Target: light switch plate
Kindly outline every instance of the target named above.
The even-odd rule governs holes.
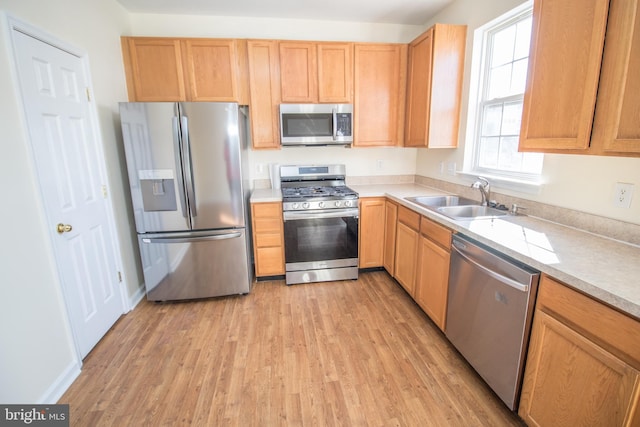
[[[615,186],[613,203],[615,207],[630,208],[634,187],[634,185],[630,183],[616,183]]]

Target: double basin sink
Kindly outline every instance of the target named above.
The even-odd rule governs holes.
[[[407,200],[428,209],[444,215],[455,220],[465,220],[494,218],[507,215],[507,211],[487,206],[482,206],[476,201],[455,195],[445,195],[441,196],[430,196],[408,197],[405,199]]]

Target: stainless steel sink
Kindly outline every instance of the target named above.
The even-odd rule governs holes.
[[[486,206],[482,206],[477,201],[455,195],[444,195],[440,196],[429,196],[409,197],[405,199],[430,210],[437,212],[456,220],[477,219],[482,219],[498,217],[507,215],[506,211],[501,210]]]
[[[461,206],[447,206],[436,208],[437,211],[445,215],[455,219],[469,219],[492,218],[508,215],[506,211],[501,210],[486,206],[476,205],[463,205]]]
[[[428,208],[435,208],[449,206],[472,205],[480,205],[477,201],[455,195],[443,195],[441,196],[428,196],[410,197],[405,199]]]

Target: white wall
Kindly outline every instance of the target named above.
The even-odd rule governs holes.
[[[543,203],[572,209],[632,223],[640,224],[640,158],[601,157],[578,155],[563,155],[556,154],[544,156],[543,180],[544,184],[538,194],[523,193],[507,189],[498,190],[506,194]],[[455,150],[418,150],[416,170],[417,174],[466,185],[471,181],[460,176],[452,176],[440,172],[440,162],[455,162],[459,170],[462,166],[465,146],[467,142],[467,110],[470,86],[471,57],[474,30],[524,2],[520,0],[487,0],[480,2],[473,0],[458,0],[433,18],[429,25],[436,22],[462,24],[468,25],[467,42],[459,148]],[[635,192],[630,210],[612,206],[614,186],[616,182],[626,182],[635,184]]]
[[[4,12],[0,17],[0,125],[3,151],[0,157],[0,173],[3,191],[3,207],[0,211],[0,222],[4,224],[0,249],[0,269],[2,276],[0,296],[0,403],[34,403],[55,401],[77,365],[47,229],[52,225],[45,222],[28,141],[22,119],[20,94],[14,83],[13,62]],[[125,276],[129,278],[134,290],[141,281],[137,277],[133,245],[127,243],[130,231],[120,169],[121,155],[114,124],[118,101],[127,98],[120,49],[119,35],[129,30],[128,14],[114,1],[57,0],[50,2],[35,0],[0,0],[0,10],[36,27],[88,53],[106,156],[110,173],[110,189],[118,214],[119,229],[125,260]]]
[[[407,43],[423,31],[423,26],[360,23],[352,22],[333,22],[289,19],[222,17],[206,16],[147,14],[131,14],[132,35],[143,36],[166,36],[276,39],[401,43]],[[354,149],[314,147],[312,148],[288,148],[280,150],[254,150],[250,154],[251,179],[268,179],[268,170],[266,166],[270,163],[289,164],[312,163],[345,163],[348,176],[402,175],[415,173],[416,149],[388,148],[376,148]],[[378,160],[383,160],[382,167],[378,167]]]

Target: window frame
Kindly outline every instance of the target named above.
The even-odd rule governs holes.
[[[482,167],[479,164],[484,113],[486,108],[492,105],[504,105],[513,102],[524,103],[524,93],[496,98],[488,99],[491,59],[493,51],[493,43],[489,43],[493,36],[503,30],[525,19],[532,18],[533,12],[533,4],[529,2],[478,29],[482,33],[479,58],[479,63],[475,79],[478,86],[476,98],[469,101],[475,105],[471,106],[470,111],[475,110],[471,146],[469,167],[468,174],[487,176],[507,181],[520,182],[524,184],[539,184],[542,180],[542,167],[539,173],[535,173],[516,171],[511,171]]]

